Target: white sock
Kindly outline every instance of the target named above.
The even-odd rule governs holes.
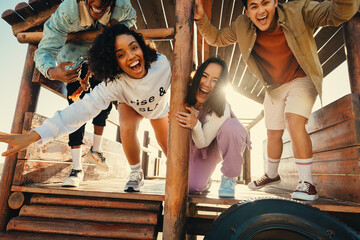
[[[93,145],[92,147],[93,151],[100,152],[102,140],[102,135],[98,135],[94,134],[93,137]]]
[[[71,150],[73,165],[73,169],[80,170],[82,170],[81,163],[82,148],[80,147],[81,148],[77,148],[71,149]]]
[[[130,165],[131,170],[132,172],[135,171],[140,171],[141,167],[141,163],[139,161],[139,163],[134,165]]]
[[[299,159],[295,158],[295,162],[298,170],[299,178],[299,182],[305,181],[310,183],[313,184],[312,177],[312,168],[313,158],[303,159]]]
[[[278,166],[279,168],[280,159],[276,159],[268,158],[268,167],[267,171],[266,175],[267,174],[269,178],[274,178],[278,176]]]

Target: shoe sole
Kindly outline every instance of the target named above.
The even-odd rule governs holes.
[[[317,194],[315,195],[308,195],[304,193],[300,193],[296,192],[291,194],[291,198],[295,200],[310,201],[314,201],[318,199],[318,195]]]
[[[144,182],[142,182],[138,188],[130,187],[128,187],[123,190],[126,192],[140,192],[140,188],[144,185]]]
[[[266,185],[251,187],[248,185],[248,188],[253,190],[257,190],[268,186],[279,184],[281,182],[281,178],[280,180],[266,184]]]
[[[92,163],[96,165],[96,166],[99,170],[106,171],[106,172],[109,171],[109,167],[105,167],[95,159],[92,155],[90,151],[88,153],[89,156],[88,157],[91,161]]]
[[[233,194],[229,193],[222,193],[220,194],[219,192],[219,197],[224,198],[234,198],[234,194],[232,193]]]
[[[140,192],[140,189],[136,188],[135,189],[132,187],[128,187],[128,188],[123,190],[126,192]]]
[[[64,184],[66,185],[62,185],[62,187],[79,187],[75,185]]]

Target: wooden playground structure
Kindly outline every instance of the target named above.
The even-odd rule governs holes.
[[[229,206],[250,198],[275,197],[290,198],[290,193],[296,186],[296,171],[289,138],[284,137],[284,150],[280,172],[283,180],[280,186],[259,191],[250,191],[244,184],[238,184],[235,198],[218,198],[217,191],[218,185],[214,184],[209,193],[201,195],[188,195],[188,180],[189,132],[175,124],[174,113],[181,110],[190,74],[194,67],[210,56],[218,55],[226,61],[229,67],[230,79],[235,90],[252,100],[262,103],[265,93],[262,86],[247,69],[237,45],[220,48],[210,47],[194,29],[192,17],[193,0],[131,0],[137,12],[136,30],[142,33],[146,39],[152,40],[158,51],[167,56],[172,66],[171,99],[168,156],[166,164],[166,178],[159,177],[159,165],[165,163],[161,153],[156,151],[157,157],[150,159],[147,150],[143,151],[142,166],[147,177],[141,193],[125,193],[122,189],[127,174],[126,170],[127,162],[123,154],[120,139],[104,140],[103,147],[111,168],[110,172],[104,173],[95,169],[94,165],[85,163],[85,180],[79,188],[62,188],[60,183],[71,169],[71,159],[66,137],[40,147],[34,144],[27,150],[6,159],[1,179],[0,194],[0,239],[157,239],[158,232],[162,232],[164,240],[196,239],[196,235],[205,235],[215,217]],[[311,114],[307,128],[313,143],[314,162],[313,171],[315,185],[319,185],[319,200],[307,204],[336,216],[360,233],[360,29],[360,11],[350,21],[338,27],[319,28],[315,34],[320,60],[323,67],[324,77],[346,60],[348,65],[351,93]],[[26,133],[43,122],[45,118],[35,113],[40,87],[44,87],[61,96],[66,96],[66,90],[63,83],[46,79],[35,67],[33,56],[42,35],[42,26],[60,4],[62,0],[28,0],[2,13],[2,18],[11,25],[14,35],[20,43],[29,43],[11,133]],[[244,11],[240,0],[204,0],[205,10],[214,26],[225,27]],[[67,41],[93,41],[97,32],[83,32],[70,35]],[[246,151],[242,183],[250,183],[250,153]],[[248,131],[263,117],[260,112],[258,117],[247,125]],[[91,134],[85,138],[85,150],[90,147]],[[145,133],[144,146],[148,148],[149,138]],[[118,121],[109,119],[116,125]]]

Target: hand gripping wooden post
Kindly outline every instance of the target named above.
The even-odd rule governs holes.
[[[40,89],[40,85],[34,84],[32,83],[32,79],[35,66],[33,58],[37,46],[29,45],[26,58],[18,96],[17,104],[12,126],[11,133],[21,133],[23,128],[23,124],[24,116],[25,112],[34,112],[37,104]],[[0,232],[5,230],[10,211],[8,207],[8,199],[11,192],[10,192],[16,166],[17,155],[13,155],[6,158],[4,163],[3,170],[0,187]]]
[[[168,153],[165,194],[164,214],[163,237],[164,240],[181,240],[185,239],[186,229],[186,213],[188,193],[189,139],[189,131],[179,126],[175,118],[176,111],[184,111],[184,101],[191,71],[192,60],[193,27],[192,10],[193,0],[177,0],[175,12],[175,35],[174,52],[172,64],[171,95],[170,114]]]

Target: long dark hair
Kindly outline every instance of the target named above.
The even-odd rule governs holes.
[[[122,24],[116,24],[106,28],[94,41],[92,46],[89,51],[89,63],[91,70],[95,75],[96,79],[103,81],[110,82],[115,80],[117,75],[124,71],[120,68],[116,59],[115,50],[115,40],[118,35],[126,34],[134,37],[138,43],[143,52],[144,59],[145,63],[145,70],[147,71],[150,67],[151,63],[157,60],[158,55],[155,49],[146,44],[141,34],[129,29],[129,28]]]
[[[222,67],[222,71],[216,84],[205,103],[204,103],[202,111],[204,111],[210,115],[213,111],[219,117],[223,116],[225,108],[225,103],[226,103],[224,87],[226,86],[228,77],[228,71],[226,63],[222,59],[215,57],[210,57],[199,66],[193,78],[190,83],[187,95],[185,99],[185,103],[189,104],[190,106],[194,106],[198,100],[196,98],[200,83],[200,81],[207,66],[211,63],[216,63]]]

